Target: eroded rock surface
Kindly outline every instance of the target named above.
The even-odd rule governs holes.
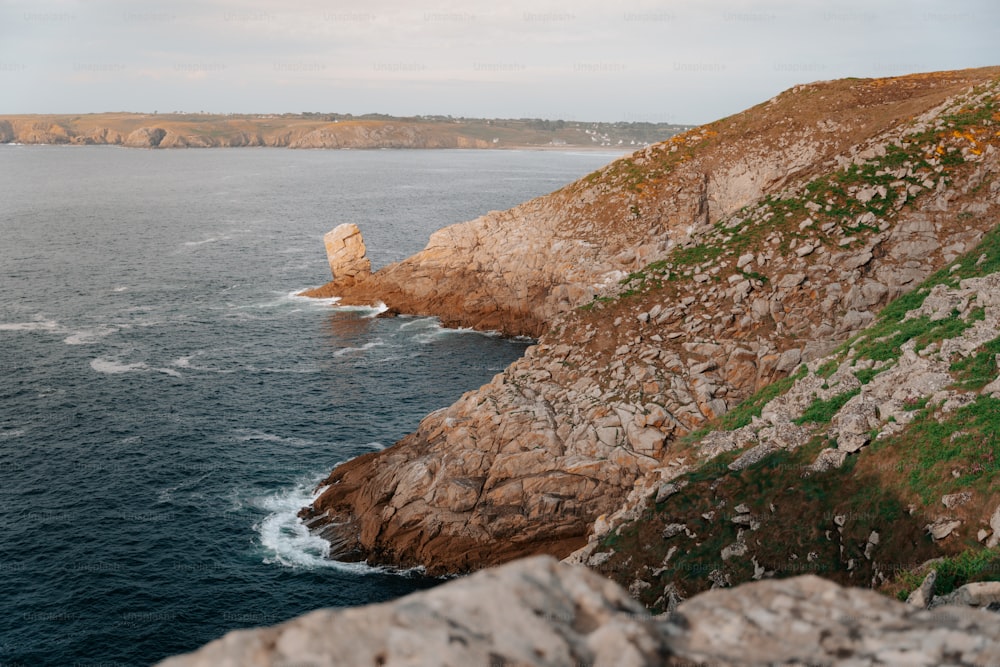
[[[354,223],[343,223],[324,235],[324,242],[331,271],[333,278],[344,282],[357,281],[365,278],[371,273],[371,264],[366,254],[366,247],[360,231]]]
[[[742,665],[808,664],[813,665],[908,665],[914,666],[995,664],[1000,658],[1000,616],[980,611],[942,606],[930,613],[866,590],[842,587],[813,575],[789,579],[750,583],[731,590],[711,590],[682,603],[668,625],[671,650],[689,664]]]
[[[381,665],[388,667],[404,665],[537,665],[542,666],[589,665],[615,667],[663,665],[667,657],[666,639],[659,625],[619,587],[585,569],[563,565],[548,557],[527,559],[465,578],[389,603],[358,608],[318,610],[278,626],[232,632],[196,652],[164,661],[161,667],[312,665]]]
[[[615,667],[706,664],[715,665],[984,665],[1000,663],[1000,616],[985,611],[946,607],[927,612],[865,590],[845,588],[813,576],[753,583],[728,590],[710,591],[680,604],[671,616],[649,617],[623,589],[583,568],[564,565],[538,556],[489,570],[390,603],[350,609],[321,609],[274,627],[232,632],[193,653],[162,661],[161,667],[317,665],[524,665],[559,667],[582,664]],[[981,586],[974,592],[977,603],[996,596]]]

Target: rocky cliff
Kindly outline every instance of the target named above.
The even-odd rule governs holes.
[[[333,471],[320,498],[301,514],[308,525],[332,543],[334,557],[427,567],[432,573],[469,570],[537,552],[563,557],[588,544],[581,559],[608,552],[598,542],[649,509],[644,503],[680,471],[692,472],[719,452],[701,441],[712,428],[743,424],[738,417],[758,409],[845,341],[875,322],[882,308],[961,256],[965,268],[978,262],[977,246],[997,223],[1000,122],[997,112],[999,70],[995,68],[875,80],[850,80],[799,86],[757,107],[638,152],[546,197],[436,233],[424,252],[348,283],[336,280],[318,293],[360,301],[382,300],[397,311],[438,314],[447,322],[540,336],[538,344],[487,385],[424,419],[417,431],[390,448],[352,460]],[[874,436],[869,403],[841,421],[808,452],[834,469]],[[738,440],[747,447],[765,442],[770,454],[803,436],[792,409],[787,421],[771,425],[778,435]],[[623,555],[609,566],[631,577]],[[850,373],[872,375],[851,356]],[[661,566],[643,562],[643,578]],[[821,381],[817,396],[832,401]],[[663,583],[648,604],[663,596]]]
[[[946,606],[929,613],[864,590],[842,588],[813,576],[749,584],[732,590],[708,592],[684,603],[670,616],[651,617],[622,589],[582,568],[565,565],[539,556],[483,572],[390,603],[346,610],[320,610],[274,627],[232,632],[191,654],[165,660],[160,667],[312,665],[525,665],[558,667],[577,665],[626,667],[705,664],[717,665],[834,664],[935,666],[996,664],[1000,659],[1000,616],[983,611]]]
[[[463,148],[560,147],[585,148],[647,145],[653,135],[657,141],[689,127],[663,123],[594,123],[534,120],[530,119],[511,120],[432,117],[396,118],[382,115],[358,116],[335,114],[268,115],[154,114],[104,113],[80,115],[36,115],[0,116],[0,143],[45,144],[103,144],[150,148],[188,148],[265,146],[274,147],[342,149],[401,148]]]

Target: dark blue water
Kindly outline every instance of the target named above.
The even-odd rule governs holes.
[[[522,353],[525,344],[476,333],[443,330],[433,318],[375,318],[373,309],[350,310],[292,296],[329,276],[320,236],[339,222],[359,222],[376,267],[420,250],[432,230],[551,191],[611,160],[612,154],[579,153],[422,151],[313,152],[272,149],[147,151],[97,147],[4,147],[0,153],[0,665],[143,664],[195,648],[233,628],[275,623],[311,609],[383,601],[437,582],[323,559],[323,543],[309,536],[294,518],[318,482],[337,462],[390,444],[414,428],[421,417],[485,382]]]

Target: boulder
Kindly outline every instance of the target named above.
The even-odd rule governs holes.
[[[809,664],[816,665],[919,665],[996,664],[1000,657],[1000,617],[983,611],[942,607],[931,612],[909,606],[872,591],[842,587],[813,575],[780,580],[766,580],[745,584],[734,589],[707,591],[681,604],[668,623],[671,652],[689,664],[742,665]]]
[[[566,565],[545,557],[534,557],[466,577],[387,603],[347,609],[321,609],[273,627],[234,631],[191,653],[164,660],[159,667],[315,665],[497,665],[556,666],[585,664],[594,666],[833,664],[980,665],[1000,663],[1000,616],[982,610],[944,607],[926,611],[868,590],[846,588],[812,575],[780,580],[767,580],[712,590],[684,602],[670,584],[663,590],[663,601],[670,613],[653,619],[619,586],[582,567]],[[996,596],[988,586],[968,584],[964,596],[982,605]]]
[[[665,636],[659,625],[621,588],[582,567],[567,566],[548,557],[534,557],[482,572],[388,603],[348,609],[321,609],[274,627],[233,631],[193,653],[164,660],[160,667],[192,667],[288,665],[517,665],[562,665],[651,666],[664,664],[668,656]]]

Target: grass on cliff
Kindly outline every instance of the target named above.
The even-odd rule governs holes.
[[[886,592],[894,595],[901,601],[905,601],[913,590],[918,588],[930,570],[937,570],[937,576],[933,591],[934,595],[945,595],[968,583],[983,581],[1000,581],[1000,549],[976,549],[967,550],[953,556],[947,556],[925,567],[915,568],[900,572],[892,583],[887,587]]]
[[[957,361],[951,365],[950,370],[956,379],[955,387],[959,389],[977,391],[998,377],[998,371],[996,357],[1000,352],[1000,335],[980,347],[975,354]]]
[[[870,454],[877,456],[884,454],[893,456],[898,463],[897,469],[901,472],[905,491],[925,506],[935,505],[943,495],[963,491],[970,491],[977,497],[984,498],[990,495],[1000,482],[1000,400],[980,395],[972,403],[946,414],[939,414],[939,406],[929,405],[921,408],[906,429],[900,433],[886,438],[880,438],[870,445]]]
[[[817,241],[829,246],[846,247],[879,230],[879,225],[895,217],[900,206],[910,207],[929,190],[925,184],[951,181],[955,170],[966,163],[961,148],[981,151],[982,142],[995,142],[998,120],[993,99],[941,117],[942,126],[908,136],[905,141],[884,146],[884,154],[875,156],[861,164],[852,164],[813,179],[795,192],[768,196],[717,223],[699,246],[675,248],[667,257],[629,275],[622,283],[621,299],[662,287],[664,280],[679,281],[693,278],[691,268],[725,257],[763,250],[766,240],[776,233],[780,236],[779,250],[787,254],[794,239]],[[656,166],[637,165],[633,160],[620,160],[610,174],[636,192],[644,182],[664,177],[666,173]],[[865,201],[857,196],[865,187],[875,193]],[[955,280],[967,276],[968,266],[949,277]],[[746,277],[764,281],[765,275],[755,273]],[[839,228],[841,236],[830,233]]]
[[[919,351],[931,343],[960,335],[963,331],[985,317],[983,308],[972,308],[964,321],[956,310],[951,317],[933,322],[927,316],[903,321],[908,311],[920,308],[933,287],[943,285],[952,288],[958,287],[961,280],[980,277],[1000,271],[1000,225],[987,232],[976,246],[958,259],[934,273],[912,291],[897,298],[881,311],[876,322],[862,333],[845,343],[838,351],[838,358],[842,358],[845,351],[850,348],[854,349],[856,357],[887,361],[897,359],[901,353],[901,346],[912,339],[916,339],[915,349]]]
[[[806,409],[800,417],[794,420],[794,423],[800,425],[810,423],[815,423],[822,424],[829,423],[832,419],[850,399],[860,394],[862,388],[858,387],[853,390],[836,395],[828,399],[817,399],[809,406]]]
[[[704,436],[713,431],[726,431],[739,429],[750,424],[755,417],[760,417],[764,406],[772,400],[785,392],[793,386],[796,381],[804,377],[808,371],[807,367],[803,364],[791,375],[768,384],[718,418],[709,422],[703,427],[683,437],[680,441],[680,446],[689,446],[701,440]]]
[[[725,454],[680,479],[688,484],[677,493],[649,508],[638,520],[622,525],[616,534],[602,540],[602,547],[615,549],[616,553],[597,569],[627,587],[637,579],[650,584],[640,592],[640,600],[654,612],[663,611],[660,597],[665,587],[672,584],[686,597],[721,583],[734,585],[754,578],[754,561],[770,576],[782,577],[813,573],[850,585],[870,585],[874,563],[863,554],[872,531],[880,533],[879,554],[906,553],[923,560],[940,554],[922,526],[927,522],[919,513],[911,516],[896,491],[872,474],[858,474],[852,457],[842,468],[820,473],[805,474],[819,451],[830,443],[818,436],[794,452],[778,451],[743,471],[730,471],[727,465],[738,453]],[[749,552],[723,560],[722,551],[742,540]],[[678,523],[684,524],[693,537],[683,531],[664,539],[664,527]],[[739,516],[734,508],[743,502],[750,512]],[[756,532],[747,524],[750,520],[759,524]]]

